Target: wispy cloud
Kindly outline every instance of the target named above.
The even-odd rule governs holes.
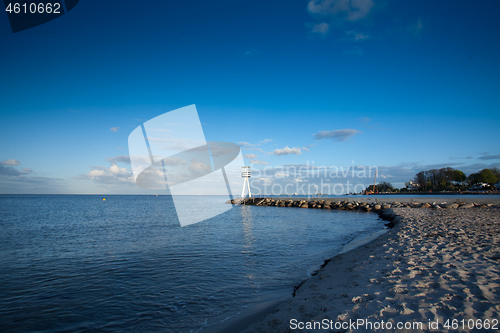
[[[355,41],[362,41],[367,39],[370,38],[370,37],[371,36],[360,33],[356,33],[354,37]]]
[[[341,129],[343,130],[321,131],[315,135],[314,133],[314,137],[316,140],[327,139],[331,139],[335,141],[342,142],[355,135],[355,134],[362,133],[361,131],[353,129]]]
[[[258,157],[254,154],[247,154],[245,155],[244,156],[244,157],[250,159],[254,159]]]
[[[111,127],[110,130],[111,132],[115,132],[115,133],[119,131],[120,129],[120,127]]]
[[[367,117],[361,117],[356,119],[358,120],[358,121],[364,124],[367,124],[373,120]]]
[[[325,16],[338,17],[348,21],[356,21],[367,16],[374,5],[373,0],[313,0],[309,2],[307,7],[309,12],[314,15],[320,15]]]
[[[21,175],[20,171],[10,166],[6,166],[0,165],[0,175],[9,176],[17,176]]]
[[[251,150],[260,152],[265,154],[268,153],[259,147],[259,146],[264,143],[270,142],[273,140],[267,139],[263,140],[256,144],[252,144],[247,142],[241,141],[236,143],[241,147],[247,150]]]
[[[290,148],[287,146],[285,148],[281,149],[276,149],[271,153],[278,156],[283,155],[288,155],[292,154],[299,155],[302,153],[301,148],[298,147]]]
[[[312,27],[312,31],[313,33],[317,33],[322,35],[326,35],[329,31],[329,24],[325,22],[316,24]]]
[[[257,49],[251,48],[251,49],[244,52],[243,55],[246,56],[253,56],[260,55],[261,53],[261,51]]]
[[[343,39],[345,40],[356,41],[362,41],[366,40],[370,38],[370,36],[366,34],[354,31],[346,31],[347,38]]]
[[[482,154],[484,155],[478,158],[478,159],[485,160],[487,160],[500,159],[500,155],[490,155],[486,153],[487,154]]]
[[[121,163],[130,164],[130,157],[127,155],[121,155],[113,157],[107,158],[106,159],[107,161],[111,163]]]
[[[250,163],[257,165],[269,165],[269,163],[265,161],[250,159]]]
[[[8,159],[10,160],[2,160],[4,161],[0,162],[0,165],[7,166],[16,166],[20,164],[21,163],[17,160],[13,159]]]
[[[449,159],[452,160],[456,160],[469,159],[473,159],[473,157],[471,156],[465,156],[467,157],[461,156],[450,156]]]
[[[253,148],[256,146],[253,144],[251,144],[247,142],[239,141],[241,142],[237,142],[237,143],[240,147],[247,148]]]

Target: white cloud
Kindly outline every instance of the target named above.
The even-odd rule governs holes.
[[[343,130],[323,131],[318,132],[320,133],[314,134],[314,138],[318,140],[323,139],[331,139],[335,141],[341,142],[345,141],[352,136],[359,133],[363,133],[361,131],[352,129],[341,129]]]
[[[128,172],[126,168],[122,168],[116,165],[117,164],[112,164],[111,168],[110,166],[110,171],[115,174],[127,174]]]
[[[0,165],[7,166],[16,166],[20,164],[20,162],[14,159],[8,159],[10,160],[5,160],[1,162],[0,161]]]
[[[93,178],[103,176],[107,173],[104,170],[96,169],[89,171],[88,175],[90,178],[91,179],[95,179]]]
[[[120,129],[120,127],[111,127],[110,130],[111,132],[115,132],[115,133],[119,131]]]
[[[308,4],[308,11],[312,14],[336,17],[339,16],[348,21],[356,21],[367,16],[374,5],[373,0],[311,0]]]
[[[264,140],[259,142],[260,144],[264,144],[269,142],[273,142],[273,140],[271,139],[264,139]]]
[[[110,185],[111,186],[125,184],[130,184],[134,183],[133,175],[125,168],[120,167],[114,163],[108,168],[106,167],[97,166],[91,167],[92,169],[89,173],[75,177],[75,179],[92,180],[102,184]]]
[[[258,157],[254,154],[247,154],[245,155],[244,156],[244,157],[250,159],[254,159]]]
[[[325,22],[321,23],[319,23],[314,25],[312,29],[313,34],[314,33],[318,33],[322,35],[326,35],[328,33],[329,29],[329,24]]]
[[[293,148],[289,148],[287,145],[285,148],[281,149],[275,149],[272,154],[277,155],[288,155],[292,154],[299,155],[302,153],[301,148],[297,147]]]

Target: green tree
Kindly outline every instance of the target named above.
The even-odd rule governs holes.
[[[479,172],[479,173],[481,181],[485,183],[492,184],[496,183],[497,181],[497,177],[495,177],[495,175],[492,170],[488,169],[484,169]]]
[[[386,192],[392,192],[394,189],[393,185],[391,183],[387,182],[381,182],[376,185],[378,186],[376,186],[379,191]]]
[[[416,174],[414,181],[415,183],[419,184],[420,188],[425,191],[427,179],[426,178],[425,171],[420,171],[420,172]]]
[[[497,181],[500,181],[500,169],[499,169],[495,167],[490,169],[493,173],[497,179]]]
[[[462,182],[466,180],[467,178],[464,172],[463,172],[459,170],[454,170],[453,173],[452,177],[453,179],[451,180],[458,182]]]
[[[467,180],[470,185],[473,185],[482,181],[480,179],[480,174],[478,173],[471,173],[467,178]]]

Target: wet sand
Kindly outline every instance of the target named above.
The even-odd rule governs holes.
[[[374,326],[382,322],[386,323],[385,329],[375,330],[391,332],[450,331],[452,327],[447,328],[443,326],[446,322],[458,325],[456,331],[470,331],[478,328],[478,324],[484,325],[487,318],[490,329],[482,329],[477,331],[492,331],[492,326],[500,317],[500,207],[480,208],[476,207],[469,209],[445,209],[397,208],[392,211],[400,218],[395,227],[369,243],[333,258],[314,276],[307,280],[295,291],[295,295],[272,309],[241,331],[245,333],[268,332],[305,332],[372,331]],[[369,321],[372,326],[341,327],[337,325],[359,320]],[[398,323],[413,325],[420,321],[423,325],[414,329],[395,329]],[[306,329],[310,327],[326,327],[325,320],[330,326],[326,329]],[[438,329],[430,328],[431,322],[439,324]],[[301,322],[305,329],[295,329]],[[387,329],[387,322],[391,323],[393,329]],[[495,326],[500,330],[500,322]]]

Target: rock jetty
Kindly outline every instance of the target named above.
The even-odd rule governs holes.
[[[386,202],[382,203],[374,202],[369,203],[361,201],[353,201],[347,200],[337,201],[330,199],[319,199],[315,200],[301,199],[277,198],[265,197],[258,197],[256,198],[249,198],[232,200],[228,200],[226,203],[247,205],[264,206],[287,207],[323,209],[368,211],[376,211],[385,210],[393,208],[408,208],[437,209],[468,209],[475,208],[498,207],[500,206],[489,203],[476,203],[456,202],[452,203],[444,202],[423,202]]]

